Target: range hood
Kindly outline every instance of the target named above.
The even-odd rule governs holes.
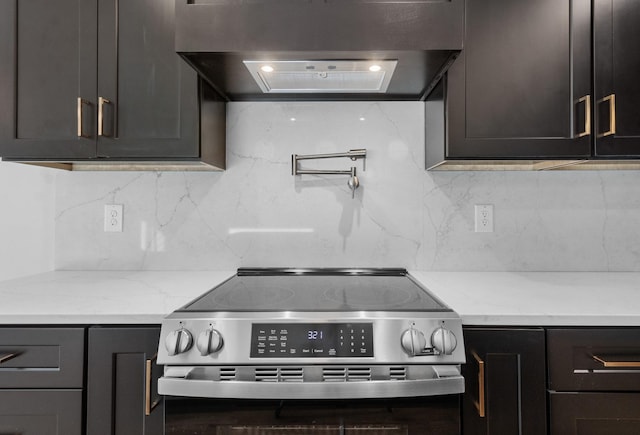
[[[176,0],[176,50],[226,101],[373,100],[423,100],[439,80],[462,48],[463,32],[463,0]]]

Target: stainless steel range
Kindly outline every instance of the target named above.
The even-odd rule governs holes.
[[[175,396],[246,399],[332,399],[417,397],[462,393],[465,383],[460,373],[460,364],[465,362],[461,321],[458,315],[428,292],[403,269],[239,269],[236,275],[172,314],[163,321],[157,362],[165,365],[164,376],[158,382],[159,394]]]

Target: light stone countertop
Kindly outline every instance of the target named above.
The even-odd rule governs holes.
[[[0,282],[0,324],[159,324],[165,316],[196,298],[233,275],[236,271],[213,271],[209,272],[193,271],[175,272],[153,271],[55,271],[22,278]]]
[[[482,325],[561,326],[640,326],[640,273],[630,272],[412,272],[413,276],[448,305],[456,310],[466,325]]]
[[[458,313],[466,325],[565,326],[640,326],[640,273],[558,272],[426,272],[412,271],[412,275],[434,294]],[[233,275],[236,271],[182,271],[178,272],[158,271],[56,271],[0,282],[0,324],[8,325],[49,324],[159,324],[164,317]]]

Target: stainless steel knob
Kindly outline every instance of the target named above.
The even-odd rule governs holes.
[[[453,332],[443,327],[440,327],[433,332],[431,336],[431,344],[436,350],[442,354],[449,355],[454,351],[457,345],[457,341],[456,337]]]
[[[401,339],[401,344],[403,348],[409,355],[414,356],[419,355],[425,349],[426,345],[426,338],[422,332],[413,328],[405,330],[402,334]]]
[[[184,329],[181,329],[170,332],[165,339],[165,346],[168,352],[168,355],[173,356],[187,351],[191,348],[193,343],[193,339],[192,335],[188,330]]]
[[[223,344],[223,340],[221,334],[216,330],[212,328],[200,332],[196,341],[196,345],[202,356],[205,356],[218,351],[222,348]]]

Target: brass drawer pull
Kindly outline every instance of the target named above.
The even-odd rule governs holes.
[[[151,394],[152,380],[152,367],[157,359],[157,353],[150,359],[146,359],[146,371],[145,394],[145,416],[149,416],[152,412],[158,405],[160,402],[160,398],[152,402]]]
[[[578,138],[590,135],[591,127],[591,95],[586,95],[578,100],[576,104],[585,103],[585,122],[584,131],[577,133],[576,137]]]
[[[602,103],[609,102],[609,130],[605,132],[598,134],[597,137],[600,138],[616,134],[616,111],[615,94],[612,94],[598,101],[598,105]]]
[[[474,400],[474,404],[478,412],[479,417],[483,418],[486,414],[485,403],[485,363],[475,351],[471,352],[478,365],[478,401]]]
[[[602,356],[592,355],[593,359],[598,362],[602,364],[605,368],[640,368],[640,357],[636,356],[622,356],[616,355]]]
[[[0,354],[0,364],[5,362],[19,355],[18,353],[11,353],[7,354]]]

